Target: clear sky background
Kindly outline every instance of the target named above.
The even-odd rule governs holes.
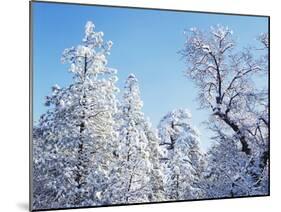
[[[240,47],[256,44],[255,38],[262,32],[267,32],[267,18],[259,17],[208,14],[185,12],[171,12],[156,10],[133,9],[93,6],[45,3],[33,2],[33,61],[34,79],[33,83],[34,101],[33,113],[35,122],[46,110],[44,103],[44,97],[50,94],[52,85],[57,84],[62,87],[71,83],[72,75],[67,71],[68,65],[61,64],[60,59],[64,49],[80,44],[84,35],[84,27],[87,21],[93,21],[96,27],[96,31],[103,31],[105,35],[105,40],[112,40],[114,44],[109,59],[109,67],[118,69],[118,81],[117,86],[122,90],[126,78],[130,73],[134,73],[139,81],[142,99],[144,103],[143,111],[150,119],[154,127],[157,127],[159,120],[169,111],[176,108],[188,108],[192,114],[192,122],[201,132],[202,148],[207,149],[211,143],[209,138],[211,134],[205,127],[202,122],[208,119],[209,111],[198,110],[199,104],[195,99],[197,91],[192,81],[184,77],[185,64],[178,53],[183,47],[185,41],[184,30],[193,27],[206,30],[211,26],[219,24],[226,25],[233,30]]]

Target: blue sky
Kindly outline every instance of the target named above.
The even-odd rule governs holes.
[[[160,119],[169,111],[175,108],[187,108],[191,111],[193,124],[200,129],[203,149],[210,146],[210,133],[201,123],[208,118],[208,111],[198,109],[199,104],[196,100],[196,89],[191,81],[184,77],[185,64],[178,53],[183,47],[185,39],[183,31],[191,27],[195,27],[207,30],[210,26],[218,24],[226,25],[233,30],[240,47],[254,44],[256,36],[260,33],[267,31],[267,18],[259,17],[208,14],[198,13],[135,9],[59,4],[33,2],[33,57],[34,79],[33,83],[34,89],[34,118],[35,122],[47,108],[43,105],[45,96],[50,94],[52,85],[56,84],[63,86],[71,84],[71,74],[67,72],[68,66],[60,63],[62,51],[66,48],[80,44],[84,34],[84,26],[87,21],[93,21],[97,31],[103,31],[107,40],[112,40],[114,44],[109,59],[109,67],[117,68],[119,80],[117,84],[121,91],[126,78],[130,73],[134,73],[139,81],[142,99],[144,103],[143,111],[151,120],[155,128]]]

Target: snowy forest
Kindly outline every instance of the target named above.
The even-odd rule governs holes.
[[[152,125],[147,115],[143,113],[143,103],[138,79],[133,73],[128,76],[122,88],[117,88],[118,73],[116,69],[108,67],[107,60],[113,45],[113,41],[105,41],[103,32],[96,30],[93,22],[86,22],[85,34],[80,44],[64,50],[61,59],[66,65],[73,78],[72,83],[63,87],[54,84],[45,100],[45,105],[48,109],[33,126],[32,204],[34,209],[62,208],[155,202],[249,196],[269,195],[269,145],[268,88],[262,88],[258,82],[259,77],[268,78],[268,51],[269,45],[267,32],[262,32],[254,38],[260,45],[239,47],[231,29],[223,25],[212,26],[206,31],[194,28],[185,31],[185,42],[178,54],[186,68],[184,77],[192,81],[196,89],[198,107],[210,112],[204,124],[212,133],[212,144],[208,151],[203,151],[200,145],[200,133],[192,123],[192,115],[187,108],[176,108],[165,113],[156,127]],[[188,98],[188,91],[182,91],[182,98]],[[182,74],[182,69],[174,73]]]

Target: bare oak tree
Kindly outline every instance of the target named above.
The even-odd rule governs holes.
[[[268,160],[268,88],[260,89],[261,86],[257,87],[255,82],[261,83],[257,79],[268,71],[267,52],[269,45],[267,32],[262,34],[257,38],[263,46],[258,48],[249,47],[243,49],[237,45],[232,32],[228,27],[219,26],[211,27],[209,31],[203,32],[195,28],[191,28],[187,35],[185,45],[181,53],[187,65],[186,76],[193,80],[198,88],[198,98],[201,108],[211,109],[212,113],[211,118],[209,123],[214,132],[223,139],[221,135],[223,130],[239,142],[240,150],[248,156],[250,163],[261,168],[259,171],[253,170],[249,171],[258,182],[260,175],[264,170]],[[262,51],[266,51],[264,55]]]

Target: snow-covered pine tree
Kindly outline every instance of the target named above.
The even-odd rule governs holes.
[[[118,89],[114,86],[117,79],[115,69],[107,67],[107,57],[112,45],[112,41],[106,42],[103,39],[103,32],[94,32],[95,25],[91,22],[88,22],[85,27],[85,36],[82,43],[78,46],[67,49],[63,51],[62,61],[70,64],[70,71],[73,75],[73,83],[65,88],[61,88],[57,85],[53,87],[53,92],[51,96],[46,97],[46,106],[49,106],[49,110],[41,116],[33,146],[40,147],[41,154],[34,153],[34,170],[40,170],[33,187],[37,187],[36,183],[41,182],[40,178],[47,179],[45,183],[41,185],[41,193],[39,197],[34,191],[34,209],[47,208],[74,207],[98,205],[103,203],[103,193],[107,186],[108,175],[110,162],[114,160],[113,156],[116,134],[114,127],[114,123],[113,116],[116,112],[116,105],[115,94]],[[40,141],[40,145],[36,144]],[[34,151],[39,151],[35,148]]]
[[[240,196],[259,195],[265,195],[268,191],[268,164],[263,168],[263,172],[257,177],[248,173],[254,173],[260,170],[260,160],[254,160],[260,156],[259,150],[262,146],[257,149],[253,144],[252,149],[255,155],[250,158],[240,150],[239,142],[237,142],[238,138],[229,133],[226,127],[219,124],[218,125],[214,120],[211,128],[215,135],[212,138],[215,142],[207,152],[207,166],[204,175],[204,179],[201,180],[201,187],[205,190],[206,198],[236,197]],[[256,118],[249,118],[248,122],[250,127],[255,119]],[[257,140],[249,139],[250,142],[255,142]],[[258,126],[261,128],[264,126]]]
[[[223,139],[217,139],[217,143],[213,145],[207,153],[207,157],[208,165],[206,169],[204,174],[204,178],[201,182],[201,186],[204,190],[206,194],[206,198],[219,198],[226,197],[245,196],[249,196],[251,193],[251,176],[247,174],[247,170],[250,164],[249,163],[246,155],[241,152],[237,144],[231,140],[231,138],[224,137]]]
[[[165,200],[164,183],[164,179],[163,166],[162,168],[161,163],[160,159],[161,159],[163,155],[163,151],[161,150],[160,143],[160,139],[158,136],[157,132],[152,128],[151,123],[147,120],[144,124],[144,128],[146,136],[148,140],[148,142],[149,160],[152,166],[151,168],[149,184],[149,192],[148,197],[149,201],[156,202],[163,201]]]
[[[161,186],[162,182],[161,177],[161,171],[160,167],[157,163],[158,158],[157,145],[158,141],[156,136],[147,120],[146,120],[142,111],[141,111],[143,104],[141,100],[138,82],[135,76],[132,74],[126,79],[123,98],[120,109],[119,120],[120,125],[119,132],[119,147],[117,152],[118,158],[114,167],[112,180],[113,180],[111,188],[112,190],[111,198],[114,199],[115,203],[130,203],[154,201],[156,199],[161,197]],[[152,187],[151,183],[155,183]]]
[[[191,115],[186,109],[178,109],[170,112],[162,118],[158,126],[159,136],[161,140],[160,144],[165,152],[162,161],[165,176],[164,185],[167,200],[181,200],[202,198],[204,193],[199,184],[200,180],[201,180],[204,168],[204,156],[199,147],[199,136],[197,131],[191,124]]]

